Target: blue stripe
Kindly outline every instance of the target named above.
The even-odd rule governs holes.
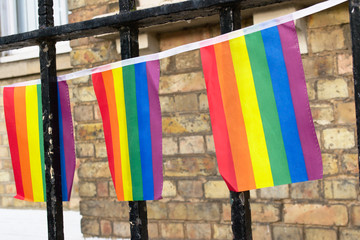
[[[60,151],[60,156],[61,170],[61,174],[62,200],[64,201],[68,201],[67,185],[66,174],[65,158],[64,147],[63,128],[62,116],[61,107],[60,97],[59,88],[58,90],[58,113],[59,127],[59,131]]]
[[[272,82],[276,104],[278,111],[282,134],[290,172],[292,182],[299,182],[308,180],[306,168],[298,131],[297,127],[296,118],[293,106],[289,83],[287,72],[282,50],[282,47],[277,26],[261,31],[262,34]]]
[[[151,141],[150,118],[149,101],[147,79],[146,63],[140,63],[135,65],[136,91],[137,108],[138,116],[139,141],[140,145],[140,150],[143,185],[143,190],[144,200],[149,200],[154,199],[154,190],[152,162],[152,146]]]

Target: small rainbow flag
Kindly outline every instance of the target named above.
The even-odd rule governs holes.
[[[25,86],[5,87],[3,95],[5,116],[7,130],[17,195],[14,197],[23,200],[38,202],[42,202],[46,201],[45,163],[44,160],[45,156],[44,149],[41,90],[41,84],[38,84]],[[69,201],[72,187],[75,168],[75,152],[73,132],[73,127],[70,106],[68,87],[66,82],[58,82],[58,101],[59,123],[60,147],[62,193],[62,201]]]
[[[216,152],[219,170],[229,189],[236,192],[322,178],[322,158],[313,123],[309,105],[301,56],[299,49],[297,35],[293,21],[213,45],[201,48],[201,56],[206,85]]]
[[[110,171],[114,184],[118,199],[124,201],[156,200],[162,198],[162,186],[163,182],[162,167],[162,132],[161,111],[158,93],[160,72],[159,60],[127,66],[106,71],[92,74],[92,78],[94,89],[96,94],[102,117]]]

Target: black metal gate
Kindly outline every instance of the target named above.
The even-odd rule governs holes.
[[[53,0],[38,0],[39,30],[8,36],[0,37],[0,51],[36,45],[40,46],[40,61],[43,115],[44,143],[46,171],[46,183],[48,226],[48,239],[64,240],[63,227],[63,214],[61,184],[59,138],[57,100],[56,53],[55,42],[62,41],[119,31],[121,42],[121,59],[133,58],[139,55],[138,36],[139,28],[182,20],[187,20],[219,14],[221,31],[222,34],[241,28],[241,21],[240,10],[263,6],[275,3],[288,2],[292,0],[193,0],[136,11],[135,0],[119,0],[120,13],[116,15],[54,27],[53,10]],[[352,36],[353,66],[357,123],[357,131],[358,143],[360,140],[360,14],[360,0],[349,0],[350,23]],[[232,210],[231,216],[234,239],[242,239],[247,240],[252,239],[251,232],[251,215],[249,201],[250,195],[248,191],[239,193],[231,192]],[[129,202],[131,234],[131,239],[148,239],[147,226],[147,213],[145,201]]]

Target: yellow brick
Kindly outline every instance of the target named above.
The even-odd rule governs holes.
[[[355,138],[353,130],[351,130],[344,128],[329,128],[331,129],[327,129],[323,130],[323,134],[324,144],[325,149],[349,149],[354,147],[355,145]]]
[[[334,69],[334,61],[332,56],[325,56],[317,57],[316,56],[309,58],[310,57],[304,58],[303,59],[303,64],[305,75],[307,80],[320,77],[329,76],[333,75]]]
[[[167,219],[167,204],[162,202],[156,201],[152,201],[147,204],[148,218],[149,219]]]
[[[201,67],[200,52],[199,50],[195,50],[193,51],[187,52],[180,54],[176,55],[176,69],[180,71],[189,70],[199,68]]]
[[[356,199],[358,194],[357,193],[357,186],[356,188],[358,181],[356,180],[347,179],[345,180],[325,180],[324,183],[324,188],[325,198],[330,199],[345,199],[347,200],[352,199]]]
[[[166,159],[164,163],[164,175],[167,176],[179,177],[184,176],[182,177],[189,176],[205,176],[214,175],[217,171],[215,160],[209,157],[198,157],[194,158],[191,157],[187,158]]]
[[[194,198],[199,198],[203,196],[203,185],[201,181],[197,181],[191,180],[192,181],[186,180],[180,180],[182,181],[178,181],[178,189],[179,195],[183,197]]]
[[[168,239],[183,239],[184,237],[184,229],[182,224],[180,223],[160,223],[160,230],[162,238],[163,239],[167,238]]]
[[[270,225],[262,225],[252,224],[252,230],[253,240],[271,240],[271,230],[269,226]]]
[[[83,217],[81,221],[81,227],[82,233],[86,234],[95,235],[99,235],[100,231],[100,228],[98,220],[86,218]]]
[[[353,59],[352,54],[339,54],[337,57],[338,69],[338,73],[341,74],[352,74],[353,72]]]
[[[312,52],[316,53],[324,51],[328,51],[335,50],[345,49],[345,39],[343,31],[340,27],[335,29],[318,29],[310,31],[309,42],[310,40],[311,48]]]
[[[185,223],[186,233],[187,239],[211,239],[211,228],[210,224],[206,223],[187,223],[186,225]]]
[[[296,199],[319,199],[320,197],[320,187],[321,189],[320,182],[318,181],[310,181],[308,182],[304,182],[292,184],[290,185],[291,189],[291,198]]]
[[[284,204],[283,217],[285,223],[298,224],[321,225],[328,225],[345,226],[348,222],[348,214],[346,206],[342,205],[332,205],[310,204]]]
[[[233,234],[230,225],[220,224],[214,224],[213,227],[214,231],[213,234],[213,238],[216,239],[233,239]],[[255,237],[254,240],[256,240]],[[264,240],[266,239],[261,239]]]
[[[320,100],[324,100],[336,98],[345,98],[349,97],[349,94],[347,82],[343,79],[340,78],[333,80],[319,80],[317,84],[318,92],[318,97]]]
[[[341,171],[345,173],[357,173],[359,172],[358,161],[358,155],[356,154],[345,154],[342,156],[341,167]]]
[[[343,124],[354,124],[356,123],[355,104],[352,100],[351,102],[342,103],[342,102],[336,104],[335,107],[335,117],[336,123]]]
[[[162,143],[162,150],[164,155],[173,155],[178,153],[178,147],[177,138],[163,138]]]
[[[305,228],[305,240],[337,240],[337,234],[336,230],[332,229],[318,228]]]
[[[161,76],[160,81],[159,90],[160,94],[166,94],[180,92],[187,92],[200,90],[204,90],[205,88],[205,81],[203,77],[203,73],[201,72],[193,72],[189,73],[172,75],[169,75]]]
[[[207,96],[204,92],[203,94],[200,94],[199,97],[199,106],[201,111],[205,111],[209,109]]]
[[[173,97],[164,96],[160,96],[160,102],[162,114],[163,113],[175,112],[175,101]]]
[[[280,220],[280,205],[278,204],[264,203],[251,203],[251,215],[252,221],[257,222],[276,222]]]
[[[104,135],[102,123],[97,123],[95,124],[80,124],[75,127],[75,131],[76,139],[79,140],[88,140],[103,139],[104,137]]]
[[[218,199],[222,198],[227,199],[229,198],[229,191],[224,181],[209,181],[204,185],[205,193],[205,197],[207,198],[214,199]]]
[[[355,229],[341,229],[340,232],[340,239],[343,240],[356,240],[360,239],[360,233],[358,228],[353,228]]]
[[[117,236],[125,238],[129,238],[131,237],[130,232],[130,226],[129,222],[120,222],[116,221],[115,223],[114,221],[114,234]]]
[[[316,123],[320,125],[327,125],[333,122],[334,120],[334,112],[332,106],[328,105],[324,106],[320,105],[320,106],[315,105],[311,105],[311,111],[313,118],[314,123]]]
[[[188,137],[180,137],[179,139],[180,153],[183,154],[199,153],[203,153],[205,152],[204,145],[204,140],[203,136],[190,136]]]
[[[176,195],[176,186],[173,182],[165,180],[163,183],[163,187],[162,196],[165,197],[175,197]]]
[[[328,154],[322,154],[323,164],[323,171],[324,175],[333,175],[339,172],[338,164],[338,159],[336,155]]]
[[[349,23],[349,15],[348,4],[342,4],[335,7],[329,9],[309,16],[309,20],[308,24],[309,28],[315,28],[334,25],[340,25],[345,23]]]
[[[178,112],[190,112],[197,111],[198,109],[198,102],[197,95],[195,94],[187,94],[185,95],[176,95],[175,98],[175,110]]]
[[[79,173],[79,178],[109,178],[110,176],[110,171],[107,162],[87,162],[81,164],[78,171]]]
[[[163,117],[162,120],[162,127],[163,133],[168,134],[193,133],[204,132],[209,132],[211,128],[210,127],[210,119],[208,114],[194,114],[196,115],[190,114],[192,115],[182,115],[174,117]]]
[[[275,226],[273,229],[274,240],[275,239],[281,239],[302,240],[303,238],[303,233],[302,228],[298,227],[279,226]]]
[[[95,183],[91,182],[81,182],[79,185],[79,193],[81,197],[92,197],[96,196],[96,187]]]
[[[287,185],[282,185],[278,186],[265,188],[260,189],[261,198],[270,199],[281,199],[288,198],[289,196],[289,186]]]

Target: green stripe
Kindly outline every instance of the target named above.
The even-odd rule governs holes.
[[[38,112],[39,133],[40,147],[41,162],[42,172],[43,189],[44,195],[44,200],[46,203],[46,187],[45,170],[45,166],[44,155],[45,155],[44,151],[44,147],[43,134],[44,136],[43,129],[42,108],[42,102],[41,85],[39,84],[38,83],[37,88]]]
[[[291,182],[286,153],[283,141],[280,123],[273,90],[272,83],[267,61],[266,54],[262,38],[261,32],[257,32],[245,36],[246,43],[249,55],[256,91],[265,137],[274,183],[274,185],[286,184]]]
[[[125,95],[126,120],[127,124],[128,136],[129,152],[131,173],[133,194],[133,200],[143,200],[143,188],[142,177],[141,162],[140,151],[139,136],[138,121],[137,110],[136,91],[135,70],[134,65],[123,67],[124,96]]]

